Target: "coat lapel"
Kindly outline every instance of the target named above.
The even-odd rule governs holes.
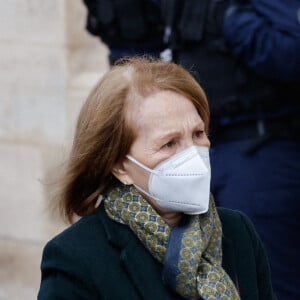
[[[163,284],[161,274],[161,266],[152,256],[149,252],[127,226],[115,222],[108,218],[103,208],[100,208],[99,211],[101,220],[104,226],[107,235],[108,241],[120,250],[120,261],[126,270],[139,293],[142,299],[149,300],[157,299],[158,300],[166,300],[171,298],[167,289]]]
[[[223,236],[222,241],[222,245],[223,257],[222,266],[226,272],[230,277],[234,283],[237,287],[238,289],[238,281],[236,265],[236,261],[235,248],[233,243],[231,239],[228,238]]]
[[[161,274],[161,267],[158,263],[144,247],[140,242],[133,238],[124,249],[121,254],[121,259],[130,276],[142,297],[144,299],[152,300],[155,299],[169,299],[168,292],[166,288],[163,284]]]
[[[162,275],[162,267],[153,257],[150,253],[142,244],[128,226],[120,224],[111,220],[107,215],[102,204],[98,210],[100,219],[105,229],[107,236],[109,242],[120,250],[120,260],[138,291],[138,292],[142,299],[147,300],[167,300],[172,298],[170,292],[163,283],[161,273]],[[237,278],[236,259],[234,243],[230,238],[223,236],[222,242],[223,256],[222,266],[233,281],[234,283],[238,285]]]

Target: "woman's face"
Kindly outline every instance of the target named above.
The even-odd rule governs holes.
[[[210,147],[210,143],[205,132],[205,126],[192,102],[181,95],[170,91],[161,91],[147,97],[142,100],[138,100],[138,104],[132,105],[127,116],[133,127],[136,131],[137,136],[130,149],[129,154],[137,160],[153,170],[156,166],[161,162],[193,145]],[[134,184],[149,192],[148,187],[149,173],[126,158],[123,164],[124,171],[124,176],[121,181],[126,182],[126,184]],[[154,200],[147,199],[152,205]]]

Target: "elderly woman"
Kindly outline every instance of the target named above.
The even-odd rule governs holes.
[[[61,188],[61,208],[64,215],[71,223],[77,215],[82,218],[46,244],[42,260],[42,278],[38,299],[147,299],[151,300],[182,299],[259,299],[263,300],[274,299],[270,279],[268,262],[263,246],[252,225],[244,215],[238,212],[214,207],[214,199],[210,195],[210,182],[209,141],[207,135],[209,119],[209,111],[205,93],[189,73],[178,65],[140,58],[122,60],[106,74],[91,93],[83,107],[79,117],[73,146]]]

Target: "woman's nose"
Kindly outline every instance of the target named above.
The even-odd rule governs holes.
[[[197,146],[197,144],[199,147],[199,144],[198,144],[194,141],[192,140],[194,139],[190,139],[190,140],[183,141],[180,146],[179,152],[180,151],[182,151],[192,146]]]
[[[210,147],[211,144],[209,139],[206,133],[205,134],[205,135],[201,141],[201,146],[208,147]]]
[[[182,140],[181,144],[180,142],[180,148],[179,146],[178,152],[181,151],[185,150],[185,149],[190,147],[193,146],[197,146],[210,147],[210,141],[207,136],[206,133],[203,133],[203,135],[201,138],[197,139],[190,138]]]

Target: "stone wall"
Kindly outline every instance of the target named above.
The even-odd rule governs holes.
[[[89,35],[85,28],[86,10],[81,1],[67,0],[13,0],[0,2],[0,163],[0,300],[36,299],[40,278],[39,266],[43,246],[52,236],[66,227],[56,215],[50,213],[49,206],[51,199],[51,186],[68,151],[72,138],[75,120],[82,104],[93,85],[108,68],[106,47],[96,38]]]

